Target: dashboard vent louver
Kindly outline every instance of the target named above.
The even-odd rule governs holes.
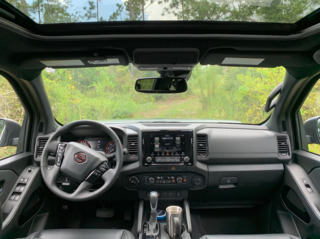
[[[208,156],[208,140],[207,135],[197,135],[197,154],[198,158],[204,158]]]
[[[42,154],[44,148],[46,143],[47,143],[48,139],[47,137],[45,138],[38,138],[38,142],[36,150],[36,158],[41,158]]]
[[[288,142],[287,140],[287,136],[277,136],[278,148],[278,152],[279,156],[283,157],[288,156],[290,155]]]
[[[128,153],[129,159],[138,159],[138,136],[136,135],[129,135],[128,138]]]

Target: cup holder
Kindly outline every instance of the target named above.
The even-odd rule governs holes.
[[[185,228],[182,224],[181,226],[181,235],[184,233],[185,229]],[[167,227],[167,225],[164,226],[164,231],[169,235]]]

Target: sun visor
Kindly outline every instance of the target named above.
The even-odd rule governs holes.
[[[36,56],[30,59],[23,61],[20,65],[21,68],[28,69],[36,69],[48,67],[57,68],[63,68],[96,67],[100,66],[123,65],[128,65],[129,61],[127,57],[124,52],[120,51],[112,51],[110,52],[103,52],[86,54],[86,56],[78,54],[70,53],[71,54],[66,53],[56,54],[48,54],[45,56]]]
[[[262,67],[269,67],[286,66],[291,67],[307,65],[313,64],[315,63],[311,55],[303,53],[287,52],[246,52],[231,50],[212,50],[204,56],[200,63],[203,65],[214,65],[229,66]]]
[[[199,53],[198,49],[189,48],[185,49],[178,48],[180,49],[136,49],[133,53],[133,61],[136,67],[141,70],[174,70],[172,71],[179,70],[186,70],[190,71],[199,61]]]

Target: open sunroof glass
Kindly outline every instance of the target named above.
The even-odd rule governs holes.
[[[203,21],[246,22],[281,23],[295,23],[320,7],[320,0],[7,0],[7,2],[29,17],[35,22],[39,24],[66,23],[91,22],[135,21]]]

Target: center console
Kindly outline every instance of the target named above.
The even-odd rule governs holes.
[[[178,199],[180,200],[187,199],[189,190],[197,190],[205,188],[205,177],[195,167],[194,157],[193,132],[192,130],[182,129],[184,130],[157,130],[143,131],[141,141],[142,139],[141,169],[135,173],[127,175],[125,180],[127,189],[138,190],[140,199],[149,199],[149,192],[156,189],[159,193],[159,199]]]
[[[157,191],[151,191],[149,200],[145,201],[140,201],[138,213],[137,231],[139,235],[139,239],[191,239],[192,228],[191,221],[191,216],[190,211],[189,204],[187,200],[179,201],[163,201],[158,203],[158,199],[159,195]],[[149,206],[147,202],[150,202],[150,206]]]

